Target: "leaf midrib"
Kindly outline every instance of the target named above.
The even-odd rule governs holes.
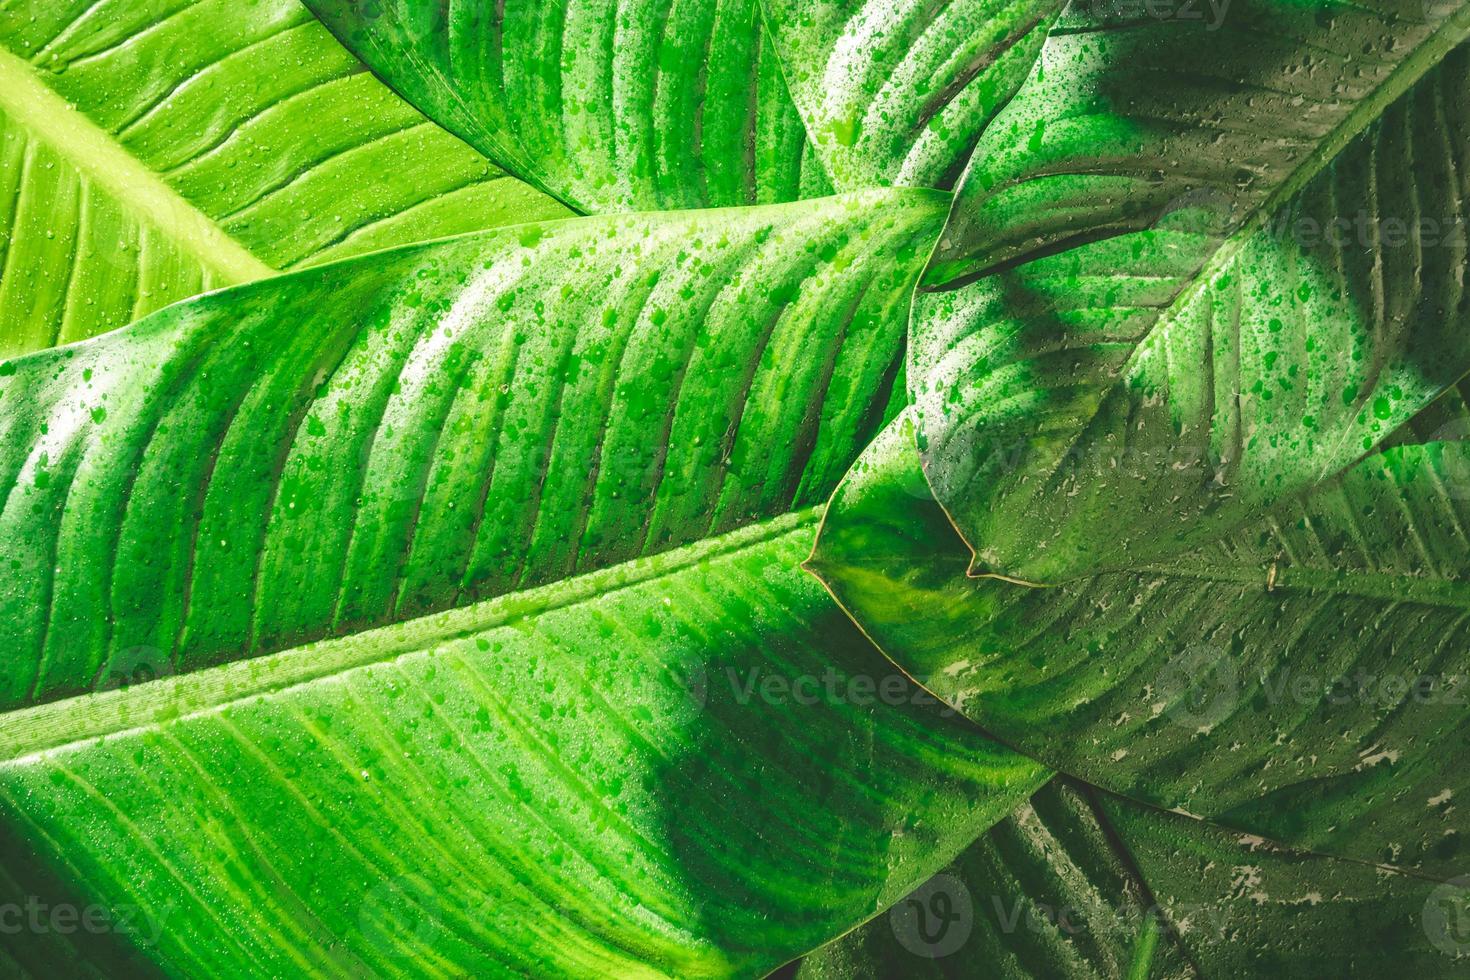
[[[682,547],[518,593],[510,593],[467,606],[343,637],[327,639],[261,657],[244,659],[124,689],[94,692],[0,714],[0,767],[24,762],[32,757],[65,747],[219,710],[235,703],[392,660],[554,610],[572,606],[683,571],[725,555],[752,548],[815,525],[823,508],[815,505]]]
[[[1147,564],[1122,574],[1165,577],[1260,587],[1263,592],[1278,593],[1308,591],[1418,605],[1458,609],[1470,612],[1470,581],[1415,575],[1403,572],[1383,571],[1333,570],[1291,565],[1287,562],[1246,567],[1189,561],[1187,556],[1177,564]]]
[[[226,286],[273,276],[277,271],[263,262],[169,185],[113,137],[46,84],[34,66],[0,46],[0,111],[72,164],[87,181],[99,187],[141,224],[158,230],[219,277]]]

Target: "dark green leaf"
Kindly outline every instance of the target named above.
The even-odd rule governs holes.
[[[1176,978],[1433,976],[1461,976],[1470,948],[1458,918],[1470,893],[1462,884],[1431,881],[1353,862],[1297,853],[1057,779],[892,911],[804,960],[801,978],[913,977],[1090,980],[1172,980]],[[920,910],[928,915],[929,941],[915,927]],[[950,933],[940,934],[937,915],[949,910]]]
[[[960,288],[920,296],[909,381],[915,395],[923,465],[938,498],[976,552],[975,571],[1044,584],[1178,558],[1340,472],[1376,448],[1470,369],[1470,337],[1462,278],[1470,178],[1459,151],[1470,137],[1470,114],[1462,94],[1470,77],[1470,51],[1462,47],[1417,83],[1269,217],[1221,237],[1227,217],[1211,199],[1189,198],[1155,229],[1118,236],[1042,258]]]
[[[1296,846],[1453,876],[1459,867],[1470,822],[1455,801],[1470,793],[1461,753],[1470,745],[1465,706],[1470,694],[1470,539],[1470,413],[1457,395],[1418,422],[1424,428],[1301,499],[1276,508],[1254,525],[1171,562],[1040,589],[965,575],[968,552],[924,487],[906,421],[892,425],[835,495],[812,566],[869,635],[909,674],[997,737],[1060,770],[1116,792]]]
[[[1243,223],[1257,210],[1271,211],[1293,195],[1467,34],[1470,10],[1452,0],[1213,0],[1142,3],[1100,0],[1070,5],[1050,32],[1031,76],[982,137],[961,188],[951,226],[937,252],[929,282],[945,282],[1089,241],[1152,227],[1187,195],[1228,198],[1227,227]],[[1432,133],[1423,133],[1427,149],[1440,144]]]

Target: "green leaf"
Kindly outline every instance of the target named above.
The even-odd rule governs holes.
[[[1031,76],[983,135],[959,192],[955,213],[927,281],[940,284],[1090,241],[1152,227],[1187,195],[1225,195],[1234,205],[1230,224],[1244,223],[1256,210],[1273,211],[1313,177],[1470,31],[1470,11],[1451,0],[1374,0],[1353,4],[1332,0],[1211,0],[1199,3],[1088,3],[1071,5],[1051,29]]]
[[[1084,578],[1044,590],[966,574],[968,552],[925,487],[907,418],[892,424],[837,491],[810,565],[877,644],[911,676],[1001,740],[1064,772],[1117,793],[1299,847],[1451,877],[1460,865],[1470,822],[1455,801],[1470,792],[1459,752],[1470,739],[1465,714],[1470,655],[1464,641],[1470,606],[1470,410],[1454,391],[1392,445],[1304,497],[1278,506],[1256,522],[1178,560]]]
[[[804,980],[880,976],[975,978],[1132,978],[1236,977],[1453,976],[1470,950],[1455,919],[1468,895],[1463,886],[1418,878],[1354,862],[1296,852],[1127,801],[1061,779],[1054,781],[891,912],[805,959],[798,975]],[[935,940],[936,914],[949,909],[951,933]],[[929,915],[930,933],[919,933],[915,919],[921,910]],[[968,934],[952,952],[957,934]]]
[[[137,929],[106,937],[170,975],[527,975],[720,976],[759,974],[832,938],[905,894],[1050,777],[1044,768],[994,743],[887,665],[797,564],[812,545],[819,503],[882,419],[899,364],[909,297],[946,210],[946,194],[877,191],[805,203],[709,213],[619,216],[525,225],[367,256],[200,297],[91,342],[28,356],[0,367],[0,554],[4,554],[5,713],[0,715],[0,865],[15,870],[0,894],[58,895]],[[76,975],[115,953],[31,936],[6,955],[38,975]]]
[[[942,712],[880,658],[796,564],[811,544],[815,516],[810,509],[645,559],[439,615],[257,659],[0,715],[0,814],[38,852],[30,858],[78,887],[77,902],[137,925],[126,940],[174,976],[756,976],[844,931],[906,893],[1042,784],[1049,774]],[[76,975],[65,956],[20,944],[40,975]]]
[[[477,0],[449,5],[408,0],[306,0],[309,7],[368,65],[413,104],[502,166],[583,212],[697,208],[787,201],[831,192],[827,178],[814,158],[760,18],[757,0],[638,0],[630,3],[611,0]]]
[[[509,223],[565,215],[561,206],[505,175],[460,141],[434,126],[370,76],[296,0],[213,0],[184,4],[163,0],[72,0],[38,5],[30,0],[2,0],[0,9],[0,358],[83,339],[205,290],[362,252]]]
[[[1468,186],[1457,149],[1470,135],[1458,95],[1470,77],[1470,50],[1460,48],[1406,92],[1284,203],[1228,234],[1241,201],[1188,196],[1154,229],[1111,237],[1029,262],[962,287],[923,294],[917,303],[910,379],[926,472],[939,499],[976,552],[975,571],[1044,584],[1176,558],[1354,464],[1470,370],[1470,340],[1461,285]],[[1433,39],[1470,20],[1464,7]],[[1428,40],[1414,49],[1414,66],[1436,50]]]
[[[1011,980],[1130,977],[1135,960],[1145,961],[1139,976],[1163,980],[1196,976],[1175,937],[1167,932],[1148,887],[1139,881],[1131,858],[1104,826],[1096,794],[1057,778],[964,851],[954,862],[882,916],[805,958],[797,976],[803,980],[877,976]]]
[[[0,607],[8,653],[0,664],[0,708],[81,692],[117,674],[180,672],[442,609],[667,549],[824,499],[882,421],[899,363],[909,296],[944,213],[947,195],[922,191],[879,191],[806,203],[707,213],[612,217],[527,225],[364,257],[200,298],[88,343],[0,365],[0,551],[7,563]]]
[[[839,189],[852,190],[879,184],[948,187],[955,183],[984,129],[1021,85],[1036,58],[1049,25],[1062,5],[1058,0],[844,0],[762,0],[791,91],[818,151]]]

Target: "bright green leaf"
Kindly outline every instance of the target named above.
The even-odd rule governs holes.
[[[177,672],[434,611],[672,547],[824,499],[882,421],[898,365],[910,291],[943,216],[947,196],[927,191],[878,191],[814,202],[720,212],[582,219],[500,230],[325,266],[178,305],[111,336],[13,361],[0,383],[0,552],[8,563],[0,603],[7,653],[0,663],[0,708],[84,691],[116,674]]]
[[[793,96],[816,146],[839,188],[849,191],[879,184],[950,187],[958,177],[983,130],[1022,84],[1061,5],[1059,0],[946,0],[936,3],[913,0],[762,0]]]
[[[0,716],[0,814],[30,842],[26,860],[76,884],[73,905],[131,917],[127,940],[169,975],[450,977],[551,976],[686,977],[758,976],[871,916],[914,887],[1046,780],[1047,772],[944,713],[883,661],[796,563],[811,545],[815,516],[808,510],[657,556],[439,615],[248,661]],[[21,942],[14,949],[38,975],[78,975],[66,952]]]
[[[0,813],[7,831],[0,897],[38,887],[149,928],[121,943],[170,975],[514,975],[719,976],[759,974],[837,935],[911,889],[1050,776],[1041,766],[995,744],[889,666],[797,564],[812,545],[819,503],[884,417],[898,366],[909,298],[945,211],[945,194],[878,191],[807,203],[685,215],[592,218],[522,226],[376,254],[201,297],[97,340],[8,362],[0,393],[5,591],[7,714],[0,715]],[[81,973],[118,951],[28,937],[7,956],[34,973]]]
[[[379,248],[566,213],[556,203],[504,174],[455,138],[437,128],[375,80],[294,0],[204,0],[184,4],[162,0],[68,0],[42,4],[29,0],[0,1],[0,358],[88,337],[202,291]]]
[[[812,154],[768,37],[762,29],[757,0],[638,0],[629,4],[607,0],[474,0],[453,4],[392,0],[305,0],[344,43],[418,108],[506,168],[583,212],[697,208],[787,201],[830,193],[830,184]]]

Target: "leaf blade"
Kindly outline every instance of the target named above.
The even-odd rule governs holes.
[[[380,975],[617,970],[649,975],[743,975],[769,969],[886,905],[1048,777],[1044,770],[918,701],[794,563],[810,546],[814,515],[796,515],[729,535],[729,541],[640,560],[532,595],[501,598],[453,614],[181,677],[8,715],[0,785],[7,815],[106,908],[133,907],[167,923],[151,954],[173,971],[369,968]],[[767,678],[829,678],[836,695],[773,694]],[[889,692],[880,703],[853,694],[864,679]],[[203,819],[199,806],[228,816],[226,825]],[[455,807],[425,807],[435,797],[458,801]]]
[[[1368,455],[1470,368],[1457,324],[1464,311],[1458,277],[1465,197],[1453,138],[1465,121],[1442,100],[1468,70],[1463,46],[1426,75],[1275,214],[1240,226],[1235,200],[1193,196],[1155,228],[1111,237],[1045,257],[953,290],[920,294],[911,369],[926,474],[976,553],[976,571],[1040,584],[1167,559],[1198,547]]]
[[[349,48],[414,104],[502,166],[584,213],[732,206],[788,201],[831,193],[831,185],[811,153],[754,0],[704,0],[673,5],[645,2],[629,6],[594,0],[549,6],[518,0],[499,5],[478,1],[448,10],[393,0],[372,11],[340,0],[313,0],[308,4]]]
[[[970,0],[937,4],[892,4],[857,2],[804,4],[789,0],[762,0],[794,99],[837,186],[847,191],[877,185],[952,187],[984,129],[1021,85],[1060,6],[1053,2],[989,3]]]
[[[890,426],[835,494],[810,566],[872,639],[911,676],[1002,741],[1103,789],[1166,809],[1175,809],[1294,847],[1450,878],[1467,826],[1446,802],[1463,788],[1443,745],[1463,737],[1464,623],[1468,620],[1463,549],[1421,549],[1430,529],[1464,528],[1470,462],[1464,401],[1456,394],[1401,440],[1305,498],[1279,507],[1252,527],[1173,562],[1041,589],[967,575],[967,550],[926,488],[904,419]],[[1364,514],[1380,525],[1364,533]]]
[[[920,902],[941,892],[968,902],[974,918],[963,954],[927,959],[944,946],[928,948],[901,925],[875,921],[804,959],[798,977],[845,977],[886,973],[941,977],[1044,975],[1069,978],[1257,976],[1284,972],[1317,978],[1386,971],[1408,962],[1426,974],[1453,973],[1463,951],[1442,917],[1433,917],[1441,901],[1449,909],[1462,893],[1458,886],[1390,872],[1367,865],[1284,850],[1259,839],[1242,838],[1206,824],[1138,805],[1059,777],[909,899]]]
[[[8,706],[92,687],[118,669],[166,674],[410,617],[672,547],[822,499],[880,421],[888,398],[879,384],[899,357],[909,292],[944,209],[940,194],[882,191],[818,202],[706,214],[611,217],[526,226],[366,257],[202,298],[85,345],[8,362],[0,379],[0,530],[14,559],[0,608],[17,645],[4,663]]]
[[[94,336],[204,290],[257,279],[281,269],[499,224],[561,215],[560,207],[504,175],[448,134],[440,132],[369,76],[295,0],[240,5],[207,1],[182,7],[164,2],[51,5],[44,16],[13,0],[0,6],[0,58],[7,80],[0,119],[5,131],[0,223],[5,229],[0,357]]]

